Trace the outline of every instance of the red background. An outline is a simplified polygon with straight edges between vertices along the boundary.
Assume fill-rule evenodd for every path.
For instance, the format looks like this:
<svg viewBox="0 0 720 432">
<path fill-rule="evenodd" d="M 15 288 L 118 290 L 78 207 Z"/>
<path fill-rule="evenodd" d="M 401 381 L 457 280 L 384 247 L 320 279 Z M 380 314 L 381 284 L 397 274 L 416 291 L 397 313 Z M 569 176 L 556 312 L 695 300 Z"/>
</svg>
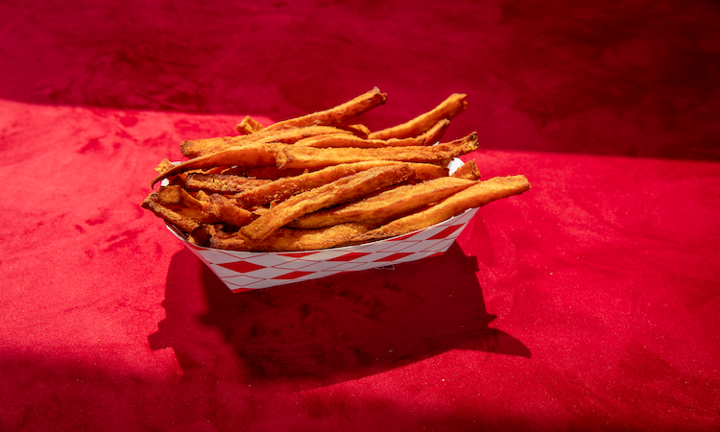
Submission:
<svg viewBox="0 0 720 432">
<path fill-rule="evenodd" d="M 8 1 L 0 3 L 0 212 L 0 430 L 310 431 L 323 430 L 394 431 L 720 430 L 720 267 L 719 263 L 720 153 L 720 3 L 711 1 L 573 1 L 331 2 L 153 1 Z M 373 130 L 399 123 L 431 108 L 453 92 L 467 93 L 468 110 L 453 121 L 447 139 L 478 131 L 482 148 L 465 158 L 475 158 L 484 176 L 525 174 L 534 186 L 529 193 L 484 206 L 446 255 L 403 265 L 233 295 L 148 212 L 140 209 L 157 161 L 180 158 L 179 143 L 187 139 L 233 134 L 233 126 L 247 114 L 269 123 L 341 103 L 376 86 L 388 94 L 388 103 L 361 118 Z"/>
</svg>

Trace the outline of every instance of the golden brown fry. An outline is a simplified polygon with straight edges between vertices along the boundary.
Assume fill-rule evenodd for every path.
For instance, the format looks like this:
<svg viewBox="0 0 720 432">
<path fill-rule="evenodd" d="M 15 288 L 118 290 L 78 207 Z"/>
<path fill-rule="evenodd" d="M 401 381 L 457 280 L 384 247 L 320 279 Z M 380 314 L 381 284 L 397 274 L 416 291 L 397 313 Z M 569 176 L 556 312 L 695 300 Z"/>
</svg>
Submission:
<svg viewBox="0 0 720 432">
<path fill-rule="evenodd" d="M 244 173 L 249 177 L 270 180 L 276 180 L 280 178 L 294 176 L 302 174 L 308 171 L 303 169 L 281 169 L 276 166 L 269 166 L 265 167 L 245 168 Z"/>
<path fill-rule="evenodd" d="M 160 188 L 155 194 L 156 195 L 155 200 L 160 204 L 174 210 L 188 214 L 193 214 L 185 210 L 193 210 L 199 212 L 204 212 L 205 210 L 206 204 L 191 195 L 180 185 L 168 185 Z M 205 220 L 204 216 L 200 215 L 195 215 L 196 219 Z"/>
<path fill-rule="evenodd" d="M 317 230 L 300 230 L 280 228 L 260 243 L 251 247 L 243 238 L 235 233 L 225 233 L 212 236 L 209 241 L 210 246 L 219 249 L 241 251 L 263 251 L 268 252 L 291 251 L 302 251 L 328 249 L 346 243 L 356 236 L 368 231 L 368 227 L 362 224 L 349 223 Z"/>
<path fill-rule="evenodd" d="M 244 171 L 248 176 L 260 179 L 278 180 L 282 178 L 298 176 L 312 171 L 313 170 L 300 168 L 290 169 L 282 169 L 275 166 L 269 167 L 261 167 L 245 169 Z M 448 175 L 448 168 L 428 163 L 406 163 L 414 172 L 418 180 L 428 180 Z M 378 165 L 381 165 L 383 161 L 378 160 Z M 386 162 L 397 162 L 395 161 L 384 161 Z M 322 169 L 325 167 L 320 167 L 317 169 Z"/>
<path fill-rule="evenodd" d="M 219 221 L 212 215 L 207 212 L 208 202 L 201 201 L 191 195 L 179 185 L 169 185 L 160 189 L 155 195 L 155 200 L 157 204 L 174 212 L 180 215 L 191 219 L 200 223 L 215 223 Z"/>
<path fill-rule="evenodd" d="M 251 178 L 237 175 L 219 174 L 212 174 L 194 173 L 187 176 L 185 184 L 186 189 L 195 191 L 202 190 L 212 193 L 216 193 L 235 194 L 270 182 L 272 180 Z"/>
<path fill-rule="evenodd" d="M 193 158 L 208 154 L 217 152 L 234 147 L 259 143 L 277 143 L 292 144 L 299 140 L 310 137 L 321 136 L 325 134 L 351 134 L 353 131 L 327 126 L 311 126 L 299 128 L 291 128 L 284 130 L 263 130 L 247 135 L 227 137 L 221 137 L 201 139 L 186 141 L 181 144 L 181 151 L 184 156 Z"/>
<path fill-rule="evenodd" d="M 295 143 L 296 147 L 332 148 L 345 147 L 368 148 L 381 148 L 387 146 L 386 141 L 380 140 L 368 140 L 357 136 L 346 134 L 326 134 L 328 135 L 310 137 L 300 140 Z"/>
<path fill-rule="evenodd" d="M 477 134 L 473 133 L 465 137 L 451 142 L 438 144 L 434 146 L 423 146 L 372 148 L 322 148 L 287 146 L 277 153 L 277 166 L 281 168 L 306 168 L 313 169 L 338 164 L 374 160 L 391 160 L 403 162 L 431 163 L 439 165 L 446 165 L 454 158 L 473 151 L 478 148 Z"/>
<path fill-rule="evenodd" d="M 210 153 L 219 151 L 219 149 L 239 146 L 256 142 L 259 138 L 254 135 L 242 135 L 240 136 L 231 136 L 207 138 L 198 139 L 185 141 L 180 144 L 181 153 L 186 157 L 191 158 L 195 158 Z"/>
<path fill-rule="evenodd" d="M 244 191 L 233 196 L 239 205 L 245 208 L 250 208 L 267 204 L 272 202 L 281 201 L 299 193 L 327 184 L 340 178 L 360 172 L 374 167 L 396 163 L 388 161 L 372 161 L 350 164 L 335 165 L 326 168 L 292 177 L 285 177 Z"/>
<path fill-rule="evenodd" d="M 446 167 L 433 164 L 429 163 L 404 163 L 413 171 L 415 179 L 422 181 L 430 180 L 448 175 L 448 170 Z"/>
<path fill-rule="evenodd" d="M 450 124 L 450 120 L 446 119 L 442 119 L 429 129 L 420 135 L 415 137 L 403 138 L 390 138 L 386 140 L 389 146 L 411 145 L 426 146 L 435 144 L 441 139 Z"/>
<path fill-rule="evenodd" d="M 194 196 L 198 201 L 205 202 L 210 202 L 210 195 L 209 195 L 204 191 L 200 190 L 200 191 L 193 192 Z"/>
<path fill-rule="evenodd" d="M 158 202 L 157 197 L 157 193 L 152 193 L 142 202 L 142 207 L 150 211 L 158 217 L 172 224 L 181 230 L 188 233 L 192 232 L 200 226 L 200 222 L 194 219 L 174 211 Z"/>
<path fill-rule="evenodd" d="M 530 183 L 523 175 L 507 177 L 496 177 L 476 184 L 447 198 L 439 203 L 424 210 L 395 220 L 378 228 L 356 237 L 352 242 L 366 242 L 405 234 L 428 227 L 462 213 L 468 209 L 485 205 L 493 201 L 522 193 L 530 189 Z"/>
<path fill-rule="evenodd" d="M 451 175 L 452 177 L 473 180 L 481 180 L 481 174 L 478 168 L 474 159 L 466 162 Z"/>
<path fill-rule="evenodd" d="M 390 165 L 375 167 L 337 180 L 294 196 L 271 208 L 268 212 L 241 229 L 239 233 L 252 245 L 260 242 L 281 227 L 305 214 L 327 207 L 356 199 L 384 187 L 404 181 L 411 177 L 413 173 L 409 167 L 403 164 Z"/>
<path fill-rule="evenodd" d="M 247 175 L 247 171 L 244 167 L 240 167 L 236 166 L 234 167 L 221 167 L 219 174 L 232 175 L 240 175 L 248 177 L 255 177 Z"/>
<path fill-rule="evenodd" d="M 366 138 L 371 133 L 370 129 L 366 126 L 362 124 L 352 124 L 350 125 L 337 125 L 336 127 L 350 132 L 354 135 L 362 138 Z"/>
<path fill-rule="evenodd" d="M 158 191 L 153 194 L 154 200 L 160 204 L 168 206 L 179 206 L 183 204 L 185 200 L 185 192 L 181 185 L 169 185 L 161 187 Z"/>
<path fill-rule="evenodd" d="M 220 194 L 213 194 L 210 198 L 210 202 L 207 208 L 207 212 L 211 215 L 215 217 L 220 221 L 233 226 L 240 227 L 250 223 L 254 218 L 251 212 L 240 207 L 235 201 Z"/>
<path fill-rule="evenodd" d="M 370 133 L 369 139 L 379 139 L 404 138 L 418 135 L 429 129 L 438 122 L 443 119 L 451 120 L 464 111 L 467 105 L 465 99 L 466 95 L 455 93 L 450 96 L 435 108 L 405 123 L 390 128 Z"/>
<path fill-rule="evenodd" d="M 164 159 L 157 165 L 155 169 L 156 173 L 161 174 L 173 168 L 174 164 L 166 158 L 167 159 Z"/>
<path fill-rule="evenodd" d="M 209 154 L 188 160 L 175 166 L 167 172 L 159 175 L 151 181 L 151 186 L 165 178 L 184 172 L 197 169 L 209 168 L 218 166 L 225 167 L 235 166 L 256 167 L 275 165 L 276 157 L 276 153 L 287 145 L 281 144 L 274 144 L 254 143 L 243 146 L 235 147 L 216 153 Z"/>
<path fill-rule="evenodd" d="M 256 218 L 265 214 L 270 211 L 270 209 L 266 207 L 257 207 L 252 210 L 252 212 L 254 216 L 254 218 Z"/>
<path fill-rule="evenodd" d="M 246 134 L 251 134 L 263 130 L 264 126 L 258 121 L 248 115 L 238 124 L 235 128 L 238 132 Z"/>
<path fill-rule="evenodd" d="M 202 224 L 197 228 L 187 235 L 188 241 L 199 246 L 205 246 L 208 242 L 211 237 L 216 234 L 217 229 L 217 225 L 209 224 Z"/>
<path fill-rule="evenodd" d="M 375 88 L 349 101 L 330 109 L 313 113 L 299 117 L 282 121 L 266 127 L 265 130 L 274 130 L 285 129 L 291 127 L 304 127 L 314 125 L 336 125 L 362 114 L 377 106 L 384 104 L 387 98 L 386 94 L 382 93 L 376 86 Z"/>
<path fill-rule="evenodd" d="M 407 146 L 428 146 L 436 143 L 442 137 L 450 122 L 444 118 L 424 134 L 414 137 L 400 139 L 396 138 L 392 138 L 387 140 L 377 139 L 366 139 L 358 136 L 346 134 L 329 134 L 305 138 L 296 142 L 295 146 L 302 146 L 318 148 L 332 148 L 345 147 L 368 148 L 400 147 Z"/>
<path fill-rule="evenodd" d="M 473 181 L 448 177 L 443 177 L 437 179 L 411 185 L 398 186 L 356 202 L 307 214 L 295 220 L 289 226 L 293 228 L 310 229 L 316 229 L 351 222 L 355 222 L 378 226 L 387 221 L 410 213 L 476 184 Z"/>
</svg>

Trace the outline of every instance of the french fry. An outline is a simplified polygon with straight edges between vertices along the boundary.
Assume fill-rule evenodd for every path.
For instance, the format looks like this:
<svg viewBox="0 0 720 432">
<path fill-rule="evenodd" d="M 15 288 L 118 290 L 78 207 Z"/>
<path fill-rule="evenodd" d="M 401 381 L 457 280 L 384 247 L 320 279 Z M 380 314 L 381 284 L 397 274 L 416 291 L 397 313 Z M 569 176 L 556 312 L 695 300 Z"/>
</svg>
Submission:
<svg viewBox="0 0 720 432">
<path fill-rule="evenodd" d="M 362 124 L 353 124 L 349 125 L 335 125 L 339 128 L 347 131 L 358 137 L 363 138 L 367 138 L 370 133 L 371 133 L 370 129 L 366 126 Z"/>
<path fill-rule="evenodd" d="M 435 179 L 441 177 L 447 176 L 449 171 L 447 167 L 439 165 L 428 163 L 403 163 L 413 170 L 414 176 L 416 180 L 423 181 Z"/>
<path fill-rule="evenodd" d="M 451 175 L 452 177 L 473 180 L 481 180 L 481 174 L 478 168 L 474 159 L 473 159 L 466 162 Z"/>
<path fill-rule="evenodd" d="M 404 138 L 417 135 L 422 133 L 429 129 L 438 122 L 443 119 L 451 120 L 464 111 L 466 108 L 465 94 L 454 93 L 444 101 L 433 109 L 405 123 L 389 128 L 374 132 L 369 135 L 369 139 L 379 139 Z"/>
<path fill-rule="evenodd" d="M 377 106 L 384 104 L 387 98 L 387 94 L 381 93 L 377 87 L 349 101 L 337 106 L 324 111 L 320 111 L 303 116 L 275 123 L 266 127 L 265 130 L 278 130 L 293 127 L 319 126 L 326 125 L 336 125 L 362 114 Z"/>
<path fill-rule="evenodd" d="M 186 233 L 190 233 L 201 226 L 201 222 L 197 220 L 179 213 L 159 203 L 157 193 L 152 193 L 144 199 L 141 205 L 145 209 L 149 210 L 158 217 L 170 223 Z"/>
<path fill-rule="evenodd" d="M 376 167 L 350 175 L 294 196 L 278 204 L 254 221 L 240 229 L 240 233 L 251 246 L 257 244 L 281 227 L 303 215 L 323 208 L 349 201 L 368 194 L 383 187 L 402 182 L 411 177 L 413 170 L 402 164 L 393 164 L 385 166 Z"/>
<path fill-rule="evenodd" d="M 220 194 L 214 194 L 210 196 L 210 202 L 207 208 L 207 212 L 211 215 L 215 217 L 220 221 L 233 226 L 240 227 L 250 223 L 254 218 L 251 212 L 238 206 L 235 201 Z"/>
<path fill-rule="evenodd" d="M 206 209 L 207 203 L 201 201 L 191 195 L 180 185 L 169 185 L 160 188 L 160 190 L 154 194 L 154 199 L 157 203 L 183 215 L 187 216 L 202 222 L 214 222 L 213 218 L 206 214 Z"/>
<path fill-rule="evenodd" d="M 280 178 L 299 175 L 308 172 L 308 170 L 302 169 L 281 169 L 276 166 L 262 166 L 264 167 L 243 168 L 243 173 L 249 177 L 251 177 L 259 179 L 276 180 Z"/>
<path fill-rule="evenodd" d="M 152 180 L 151 187 L 158 182 L 173 175 L 192 170 L 208 168 L 219 166 L 224 167 L 229 167 L 238 165 L 246 167 L 258 167 L 275 165 L 276 157 L 276 153 L 287 145 L 281 144 L 276 144 L 254 143 L 243 146 L 230 148 L 216 153 L 212 153 L 194 158 L 174 166 L 173 168 L 159 175 Z"/>
<path fill-rule="evenodd" d="M 358 136 L 347 134 L 329 134 L 311 137 L 300 140 L 295 143 L 296 146 L 302 146 L 318 148 L 329 148 L 346 147 L 369 148 L 399 147 L 408 146 L 422 146 L 431 145 L 437 142 L 443 135 L 449 124 L 449 120 L 443 119 L 429 130 L 419 136 L 400 139 L 396 138 L 392 138 L 387 140 L 377 139 L 366 139 Z"/>
<path fill-rule="evenodd" d="M 440 140 L 451 123 L 449 119 L 442 119 L 429 129 L 416 137 L 402 138 L 390 138 L 386 140 L 389 146 L 414 145 L 422 146 L 423 145 L 432 145 Z"/>
<path fill-rule="evenodd" d="M 255 188 L 247 189 L 233 196 L 243 208 L 250 208 L 284 200 L 292 196 L 305 191 L 328 183 L 342 177 L 375 167 L 400 163 L 386 160 L 379 160 L 345 164 L 334 165 L 314 171 L 294 176 L 283 177 L 271 182 L 259 185 Z M 442 177 L 447 175 L 447 169 L 433 164 L 407 163 L 405 165 L 412 170 L 414 179 L 421 180 L 428 180 Z"/>
<path fill-rule="evenodd" d="M 295 143 L 296 148 L 297 147 L 330 148 L 346 147 L 369 148 L 378 148 L 387 147 L 387 143 L 383 140 L 370 140 L 361 138 L 357 136 L 346 134 L 326 134 L 328 135 L 311 137 L 300 140 Z"/>
<path fill-rule="evenodd" d="M 207 192 L 214 193 L 236 194 L 241 192 L 270 182 L 272 180 L 264 179 L 250 178 L 238 175 L 222 174 L 215 174 L 193 173 L 187 176 L 185 183 L 185 188 L 189 190 L 196 191 L 202 190 Z"/>
<path fill-rule="evenodd" d="M 194 197 L 199 201 L 206 202 L 210 202 L 210 195 L 209 195 L 204 191 L 200 190 L 194 192 Z"/>
<path fill-rule="evenodd" d="M 446 165 L 454 158 L 478 149 L 477 133 L 472 133 L 466 137 L 446 143 L 429 146 L 392 147 L 380 148 L 321 148 L 290 146 L 284 147 L 277 152 L 277 166 L 281 168 L 301 168 L 316 169 L 322 167 L 344 163 L 350 163 L 374 160 L 390 160 L 402 162 L 432 163 L 439 165 Z"/>
<path fill-rule="evenodd" d="M 356 236 L 368 231 L 368 227 L 362 224 L 354 223 L 349 223 L 316 230 L 302 230 L 281 228 L 274 232 L 261 242 L 252 246 L 242 237 L 235 233 L 226 233 L 212 236 L 208 241 L 210 246 L 218 249 L 240 251 L 259 251 L 270 252 L 293 251 L 302 251 L 326 249 L 338 246 L 346 243 Z"/>
<path fill-rule="evenodd" d="M 143 202 L 143 207 L 153 212 L 157 216 L 170 223 L 187 233 L 190 233 L 201 226 L 201 223 L 196 220 L 180 214 L 165 207 L 152 200 L 147 200 Z"/>
<path fill-rule="evenodd" d="M 264 126 L 258 121 L 248 115 L 236 126 L 236 130 L 241 133 L 247 134 L 251 134 L 263 130 Z"/>
<path fill-rule="evenodd" d="M 291 144 L 304 138 L 321 136 L 327 134 L 351 135 L 352 131 L 329 126 L 310 126 L 304 127 L 291 128 L 284 130 L 263 130 L 247 135 L 199 139 L 190 141 L 186 141 L 181 144 L 181 151 L 184 156 L 194 158 L 212 153 L 216 153 L 224 150 L 243 145 L 267 143 L 278 143 Z"/>
<path fill-rule="evenodd" d="M 156 173 L 161 174 L 165 173 L 166 172 L 174 167 L 174 164 L 166 158 L 161 161 L 155 168 Z"/>
<path fill-rule="evenodd" d="M 354 238 L 352 242 L 366 242 L 405 234 L 428 227 L 462 213 L 470 208 L 483 206 L 493 201 L 522 193 L 530 189 L 530 184 L 523 175 L 507 177 L 496 177 L 486 181 L 482 181 L 447 198 L 439 203 L 424 210 L 395 220 L 373 230 L 369 231 Z"/>
<path fill-rule="evenodd" d="M 305 215 L 292 222 L 289 226 L 293 228 L 308 229 L 316 229 L 351 222 L 361 223 L 369 225 L 380 225 L 384 222 L 407 214 L 434 203 L 475 184 L 474 181 L 449 177 L 443 177 L 416 184 L 399 186 L 361 200 L 333 208 L 322 210 Z"/>
<path fill-rule="evenodd" d="M 189 233 L 187 233 L 187 238 L 190 243 L 200 246 L 207 244 L 212 236 L 216 234 L 218 225 L 212 224 L 201 224 L 200 226 Z"/>
<path fill-rule="evenodd" d="M 351 164 L 344 164 L 331 166 L 315 171 L 291 177 L 285 177 L 244 191 L 235 195 L 234 199 L 245 209 L 285 200 L 292 196 L 339 179 L 374 167 L 393 164 L 389 161 L 371 161 Z"/>
</svg>

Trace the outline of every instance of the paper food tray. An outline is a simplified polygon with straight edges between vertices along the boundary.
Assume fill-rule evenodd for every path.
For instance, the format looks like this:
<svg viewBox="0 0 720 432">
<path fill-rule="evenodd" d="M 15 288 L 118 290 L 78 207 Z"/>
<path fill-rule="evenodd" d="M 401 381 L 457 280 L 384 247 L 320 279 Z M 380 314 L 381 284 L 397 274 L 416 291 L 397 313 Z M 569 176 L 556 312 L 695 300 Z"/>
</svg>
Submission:
<svg viewBox="0 0 720 432">
<path fill-rule="evenodd" d="M 240 252 L 201 247 L 187 241 L 186 237 L 168 224 L 168 229 L 221 279 L 231 291 L 238 292 L 269 287 L 324 277 L 340 273 L 364 270 L 388 266 L 443 254 L 452 244 L 475 214 L 479 208 L 473 208 L 460 215 L 428 228 L 400 236 L 370 243 L 345 247 L 312 251 L 292 252 Z"/>
<path fill-rule="evenodd" d="M 184 234 L 170 224 L 166 224 L 169 230 L 219 277 L 231 291 L 236 292 L 259 289 L 325 277 L 341 273 L 359 271 L 390 266 L 434 256 L 442 255 L 453 243 L 475 214 L 479 208 L 472 208 L 462 214 L 427 228 L 403 235 L 369 243 L 344 247 L 312 251 L 290 252 L 241 252 L 202 247 L 189 242 Z M 459 159 L 454 159 L 448 167 L 451 173 L 464 163 Z"/>
</svg>

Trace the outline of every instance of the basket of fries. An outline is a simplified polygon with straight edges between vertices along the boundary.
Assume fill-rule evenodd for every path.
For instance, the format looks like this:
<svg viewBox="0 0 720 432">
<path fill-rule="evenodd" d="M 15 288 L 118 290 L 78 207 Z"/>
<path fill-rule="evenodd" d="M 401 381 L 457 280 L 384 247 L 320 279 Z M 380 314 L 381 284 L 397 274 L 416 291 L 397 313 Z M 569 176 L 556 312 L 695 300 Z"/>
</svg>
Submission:
<svg viewBox="0 0 720 432">
<path fill-rule="evenodd" d="M 159 190 L 151 192 L 141 205 L 165 221 L 169 229 L 234 292 L 264 288 L 341 273 L 388 266 L 444 253 L 471 219 L 478 208 L 493 201 L 522 193 L 531 188 L 523 175 L 482 179 L 474 159 L 463 163 L 459 158 L 479 148 L 476 133 L 443 143 L 442 138 L 451 120 L 466 109 L 465 94 L 454 94 L 433 109 L 405 123 L 373 132 L 366 125 L 351 123 L 354 118 L 386 102 L 387 96 L 376 88 L 349 101 L 330 109 L 264 126 L 249 116 L 236 126 L 237 135 L 182 142 L 180 151 L 189 159 L 179 162 L 161 161 L 151 185 L 161 184 Z"/>
</svg>

